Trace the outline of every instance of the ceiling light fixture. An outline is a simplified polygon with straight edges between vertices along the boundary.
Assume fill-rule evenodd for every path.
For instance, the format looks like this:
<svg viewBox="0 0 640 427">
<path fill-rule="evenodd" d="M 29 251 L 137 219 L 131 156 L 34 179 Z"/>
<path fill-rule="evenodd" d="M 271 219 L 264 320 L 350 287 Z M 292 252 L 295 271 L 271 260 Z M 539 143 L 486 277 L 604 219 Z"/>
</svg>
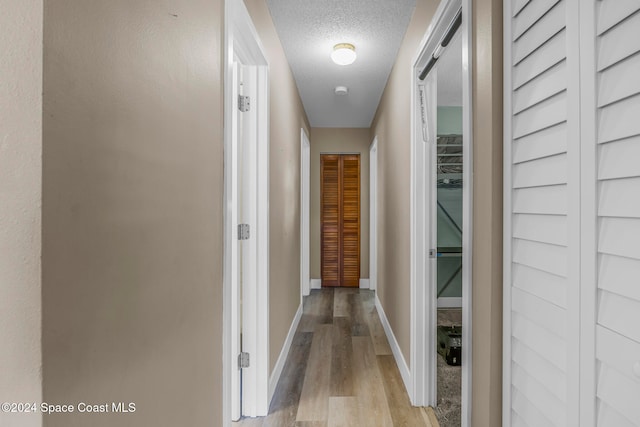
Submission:
<svg viewBox="0 0 640 427">
<path fill-rule="evenodd" d="M 341 65 L 347 65 L 351 64 L 355 61 L 356 57 L 355 46 L 349 43 L 340 43 L 335 45 L 331 54 L 331 58 L 336 64 Z"/>
</svg>

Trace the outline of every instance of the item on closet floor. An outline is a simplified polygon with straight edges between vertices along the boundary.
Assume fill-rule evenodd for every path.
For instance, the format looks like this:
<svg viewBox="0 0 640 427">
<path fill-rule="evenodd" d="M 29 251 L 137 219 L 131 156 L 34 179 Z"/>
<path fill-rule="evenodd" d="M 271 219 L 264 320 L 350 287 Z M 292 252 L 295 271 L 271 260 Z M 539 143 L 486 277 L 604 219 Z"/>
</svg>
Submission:
<svg viewBox="0 0 640 427">
<path fill-rule="evenodd" d="M 438 338 L 438 351 L 449 365 L 456 366 L 461 366 L 462 326 L 438 326 L 437 330 Z"/>
</svg>

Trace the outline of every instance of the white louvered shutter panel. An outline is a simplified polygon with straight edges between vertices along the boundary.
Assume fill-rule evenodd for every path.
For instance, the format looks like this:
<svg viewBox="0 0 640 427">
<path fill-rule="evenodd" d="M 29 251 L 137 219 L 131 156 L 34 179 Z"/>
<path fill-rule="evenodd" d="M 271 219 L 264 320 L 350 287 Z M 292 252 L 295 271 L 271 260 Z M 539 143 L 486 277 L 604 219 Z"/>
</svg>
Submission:
<svg viewBox="0 0 640 427">
<path fill-rule="evenodd" d="M 595 33 L 596 109 L 597 230 L 596 237 L 597 253 L 596 354 L 596 425 L 600 427 L 625 427 L 640 426 L 640 0 L 603 0 L 595 2 L 596 29 Z"/>
<path fill-rule="evenodd" d="M 640 427 L 640 0 L 505 0 L 505 276 L 503 425 L 510 426 Z"/>
<path fill-rule="evenodd" d="M 505 146 L 505 168 L 510 171 L 510 178 L 505 184 L 506 199 L 505 210 L 505 272 L 505 346 L 509 348 L 505 355 L 505 424 L 516 426 L 578 426 L 578 386 L 575 380 L 579 372 L 575 360 L 578 355 L 578 337 L 570 328 L 579 314 L 576 297 L 579 293 L 579 226 L 579 197 L 580 185 L 579 162 L 579 82 L 571 74 L 579 65 L 579 55 L 570 47 L 577 42 L 578 26 L 572 24 L 571 17 L 577 5 L 576 0 L 507 0 L 505 30 L 505 119 L 508 123 Z"/>
</svg>

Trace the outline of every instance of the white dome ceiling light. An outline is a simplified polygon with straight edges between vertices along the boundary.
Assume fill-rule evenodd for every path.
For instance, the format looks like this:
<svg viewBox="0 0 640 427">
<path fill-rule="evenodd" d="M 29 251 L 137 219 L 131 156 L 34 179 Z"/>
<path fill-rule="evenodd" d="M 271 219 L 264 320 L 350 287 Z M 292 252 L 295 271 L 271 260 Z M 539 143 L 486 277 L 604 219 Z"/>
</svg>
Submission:
<svg viewBox="0 0 640 427">
<path fill-rule="evenodd" d="M 352 64 L 355 60 L 357 56 L 355 50 L 355 45 L 348 43 L 340 43 L 335 45 L 331 54 L 331 58 L 336 64 L 341 65 L 347 65 Z"/>
</svg>

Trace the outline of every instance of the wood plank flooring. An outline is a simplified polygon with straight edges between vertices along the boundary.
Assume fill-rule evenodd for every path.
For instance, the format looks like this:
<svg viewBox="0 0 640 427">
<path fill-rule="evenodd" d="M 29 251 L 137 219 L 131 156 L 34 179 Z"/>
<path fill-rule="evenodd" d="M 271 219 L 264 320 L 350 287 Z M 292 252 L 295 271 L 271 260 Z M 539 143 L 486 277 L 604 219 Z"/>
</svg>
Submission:
<svg viewBox="0 0 640 427">
<path fill-rule="evenodd" d="M 247 419 L 234 423 L 234 427 L 439 427 L 431 409 L 412 407 L 374 305 L 374 295 L 372 291 L 349 288 L 312 290 L 310 296 L 305 298 L 303 314 L 267 417 Z"/>
</svg>

